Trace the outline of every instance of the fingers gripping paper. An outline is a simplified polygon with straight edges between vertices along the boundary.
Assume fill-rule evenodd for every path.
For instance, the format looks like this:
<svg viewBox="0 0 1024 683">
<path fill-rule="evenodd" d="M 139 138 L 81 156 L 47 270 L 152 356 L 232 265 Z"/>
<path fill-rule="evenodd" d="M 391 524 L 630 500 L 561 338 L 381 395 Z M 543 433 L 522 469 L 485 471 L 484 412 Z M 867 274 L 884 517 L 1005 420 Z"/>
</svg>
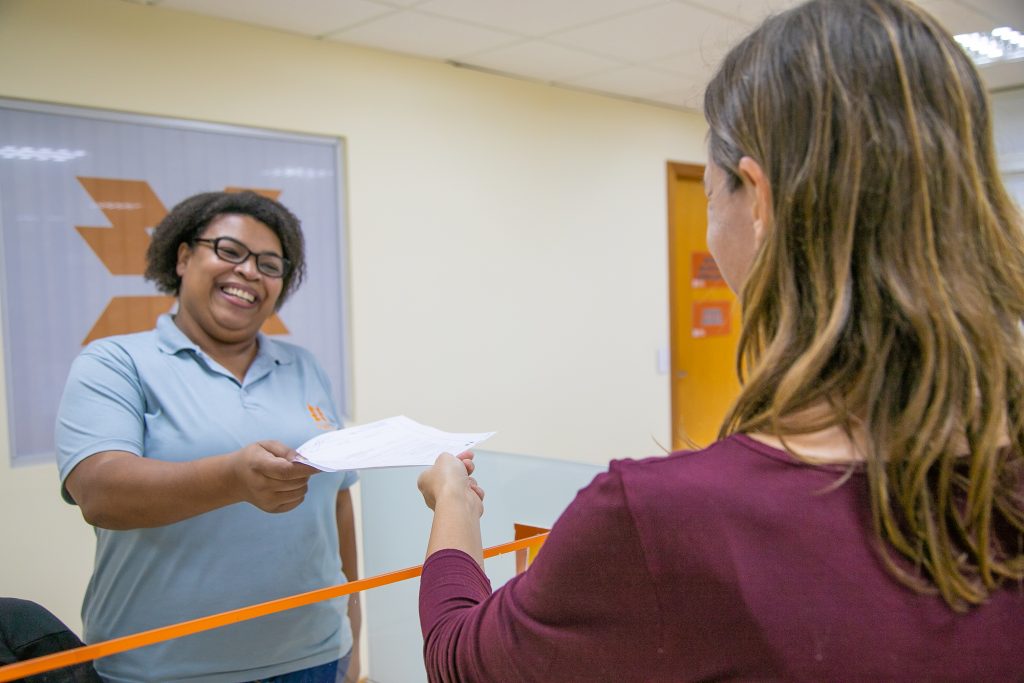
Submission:
<svg viewBox="0 0 1024 683">
<path fill-rule="evenodd" d="M 465 451 L 493 436 L 495 432 L 477 433 L 447 433 L 418 423 L 404 416 L 398 416 L 354 427 L 333 431 L 317 436 L 298 447 L 299 457 L 295 460 L 324 471 L 335 471 L 373 468 L 432 465 L 440 454 L 446 452 L 456 455 Z"/>
</svg>

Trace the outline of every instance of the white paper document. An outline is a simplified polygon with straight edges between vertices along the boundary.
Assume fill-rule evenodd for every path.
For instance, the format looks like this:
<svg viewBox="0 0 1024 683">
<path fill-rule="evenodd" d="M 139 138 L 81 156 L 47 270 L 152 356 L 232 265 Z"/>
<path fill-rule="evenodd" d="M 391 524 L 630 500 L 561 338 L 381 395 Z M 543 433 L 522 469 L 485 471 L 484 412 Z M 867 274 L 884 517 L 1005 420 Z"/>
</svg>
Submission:
<svg viewBox="0 0 1024 683">
<path fill-rule="evenodd" d="M 477 433 L 447 433 L 418 423 L 404 416 L 397 416 L 358 426 L 327 432 L 311 439 L 296 449 L 300 455 L 295 460 L 324 471 L 332 471 L 392 467 L 432 465 L 440 454 L 446 452 L 456 455 L 493 436 L 495 432 Z"/>
</svg>

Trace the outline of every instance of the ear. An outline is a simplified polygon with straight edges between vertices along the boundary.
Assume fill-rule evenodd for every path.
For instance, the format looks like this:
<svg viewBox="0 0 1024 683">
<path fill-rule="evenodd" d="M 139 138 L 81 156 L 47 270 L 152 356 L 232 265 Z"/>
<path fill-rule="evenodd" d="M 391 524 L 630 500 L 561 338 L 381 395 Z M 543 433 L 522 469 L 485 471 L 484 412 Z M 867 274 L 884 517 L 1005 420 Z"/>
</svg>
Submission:
<svg viewBox="0 0 1024 683">
<path fill-rule="evenodd" d="M 738 169 L 746 190 L 751 194 L 752 198 L 751 206 L 755 241 L 755 247 L 759 249 L 772 227 L 772 194 L 768 180 L 760 164 L 750 157 L 744 156 L 739 160 Z"/>
<path fill-rule="evenodd" d="M 176 272 L 179 277 L 183 277 L 185 271 L 192 254 L 192 250 L 188 244 L 183 242 L 179 245 L 178 250 L 177 257 Z"/>
</svg>

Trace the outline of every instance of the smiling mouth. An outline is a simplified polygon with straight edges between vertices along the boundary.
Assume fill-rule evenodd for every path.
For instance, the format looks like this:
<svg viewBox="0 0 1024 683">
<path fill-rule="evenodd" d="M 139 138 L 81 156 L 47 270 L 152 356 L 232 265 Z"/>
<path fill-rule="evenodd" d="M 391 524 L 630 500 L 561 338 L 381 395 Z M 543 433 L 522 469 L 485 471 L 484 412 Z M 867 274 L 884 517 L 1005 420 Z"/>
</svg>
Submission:
<svg viewBox="0 0 1024 683">
<path fill-rule="evenodd" d="M 229 295 L 247 302 L 248 303 L 255 303 L 255 296 L 248 292 L 238 288 L 229 286 L 223 288 L 222 291 Z"/>
</svg>

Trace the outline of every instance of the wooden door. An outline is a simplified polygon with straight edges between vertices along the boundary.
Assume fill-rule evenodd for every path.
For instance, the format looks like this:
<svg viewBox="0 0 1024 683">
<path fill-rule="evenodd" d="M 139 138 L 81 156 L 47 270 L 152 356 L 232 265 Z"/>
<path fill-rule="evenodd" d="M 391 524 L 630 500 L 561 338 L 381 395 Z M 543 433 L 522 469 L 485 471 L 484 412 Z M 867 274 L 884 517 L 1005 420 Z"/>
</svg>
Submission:
<svg viewBox="0 0 1024 683">
<path fill-rule="evenodd" d="M 727 409 L 738 393 L 739 385 L 734 369 L 740 322 L 738 301 L 726 285 L 707 249 L 706 228 L 707 201 L 703 189 L 703 166 L 669 162 L 668 167 L 669 230 L 669 285 L 671 344 L 672 428 L 673 449 L 707 445 L 714 440 Z"/>
</svg>

